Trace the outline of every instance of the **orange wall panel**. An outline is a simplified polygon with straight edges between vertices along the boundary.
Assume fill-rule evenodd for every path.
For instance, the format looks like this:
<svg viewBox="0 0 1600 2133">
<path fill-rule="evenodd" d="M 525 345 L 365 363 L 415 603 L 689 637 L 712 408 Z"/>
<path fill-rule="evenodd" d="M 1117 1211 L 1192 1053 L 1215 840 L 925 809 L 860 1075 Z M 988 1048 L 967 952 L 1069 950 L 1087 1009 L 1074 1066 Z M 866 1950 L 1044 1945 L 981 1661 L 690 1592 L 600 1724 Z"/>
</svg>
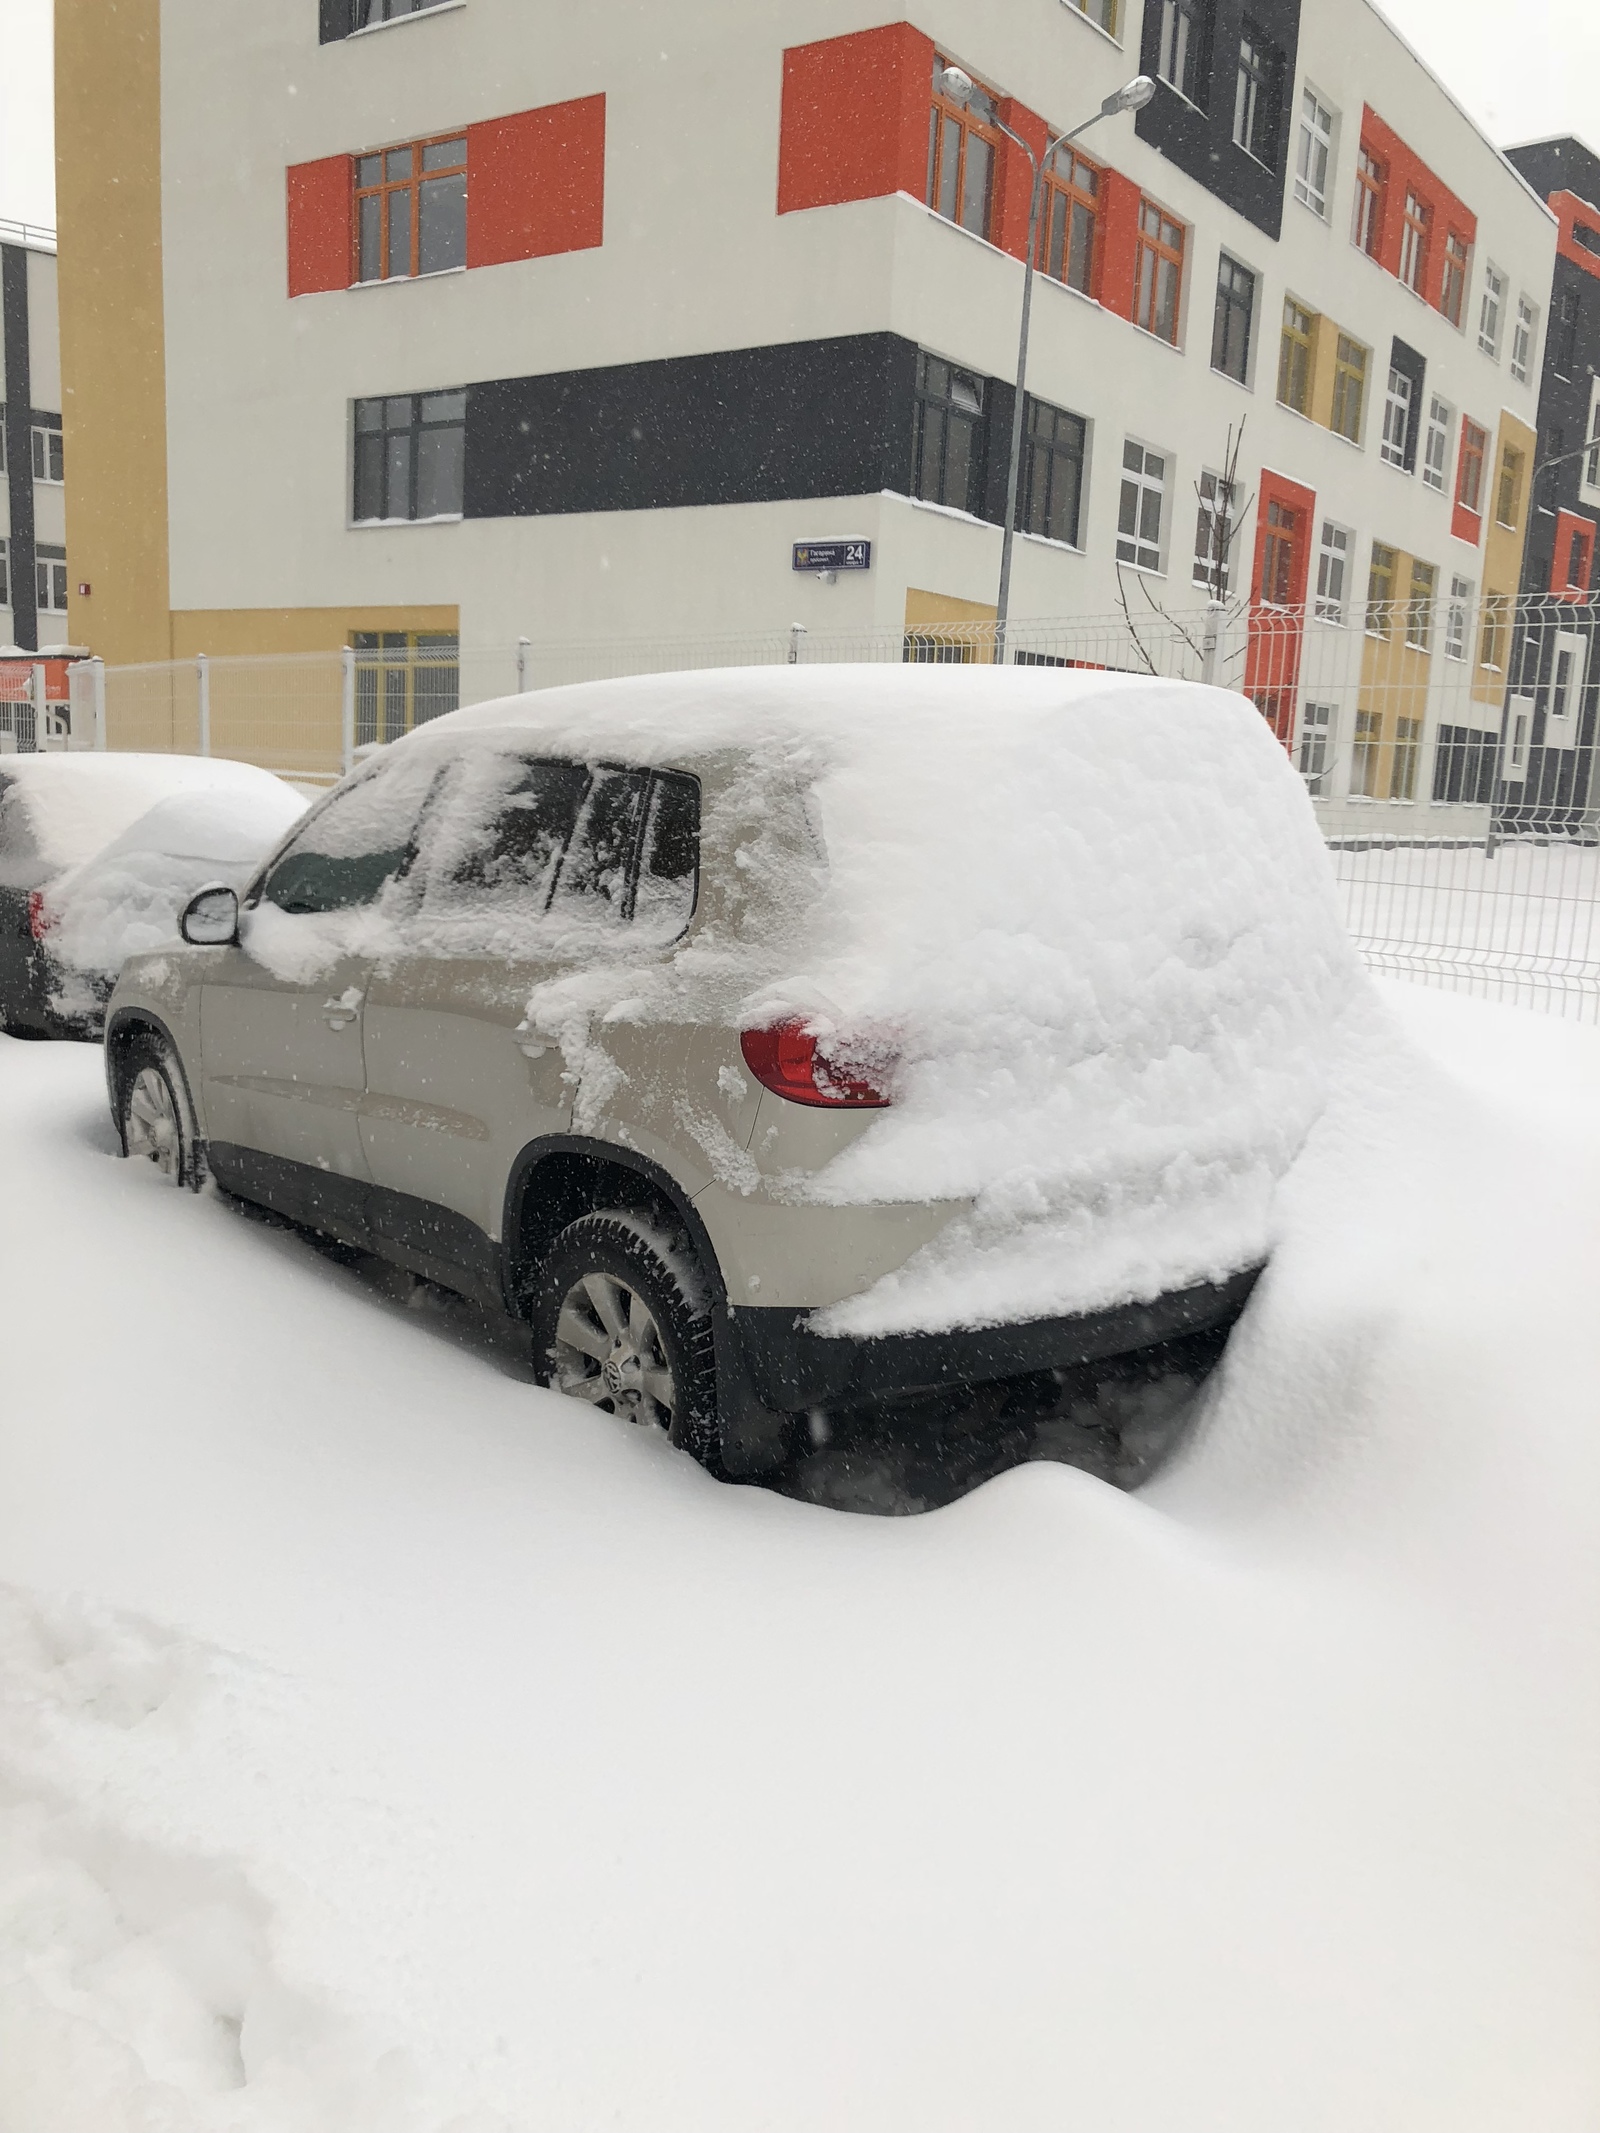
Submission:
<svg viewBox="0 0 1600 2133">
<path fill-rule="evenodd" d="M 1138 185 L 1118 172 L 1106 168 L 1101 177 L 1100 282 L 1098 296 L 1105 307 L 1128 319 L 1133 318 L 1138 241 L 1138 226 L 1142 194 Z"/>
<path fill-rule="evenodd" d="M 1470 248 L 1476 241 L 1476 219 L 1471 211 L 1369 106 L 1363 106 L 1361 143 L 1386 166 L 1387 175 L 1378 261 L 1388 272 L 1398 278 L 1405 224 L 1405 194 L 1411 190 L 1433 210 L 1423 294 L 1433 308 L 1442 309 L 1446 238 L 1451 229 L 1462 234 Z"/>
<path fill-rule="evenodd" d="M 289 168 L 287 175 L 288 284 L 291 298 L 308 293 L 347 289 L 353 280 L 352 235 L 352 173 L 350 157 L 341 155 Z"/>
<path fill-rule="evenodd" d="M 1025 259 L 1034 180 L 1033 167 L 1024 153 L 1003 136 L 997 156 L 993 183 L 990 236 L 993 243 L 1020 259 Z M 1013 98 L 999 103 L 999 117 L 1033 147 L 1035 155 L 1042 156 L 1049 136 L 1045 121 Z"/>
<path fill-rule="evenodd" d="M 481 122 L 468 128 L 468 198 L 467 266 L 474 268 L 600 247 L 604 230 L 606 99 L 602 94 Z"/>
<path fill-rule="evenodd" d="M 1550 195 L 1548 203 L 1558 220 L 1558 253 L 1593 277 L 1600 278 L 1600 257 L 1595 250 L 1576 241 L 1574 234 L 1575 225 L 1581 225 L 1587 232 L 1600 233 L 1600 210 L 1569 192 L 1557 192 Z"/>
<path fill-rule="evenodd" d="M 905 192 L 920 200 L 926 188 L 934 42 L 910 24 L 902 22 L 792 48 L 784 53 L 777 206 L 779 214 Z"/>
<path fill-rule="evenodd" d="M 1596 522 L 1563 508 L 1558 510 L 1549 589 L 1551 593 L 1573 600 L 1583 599 L 1591 588 Z M 1568 570 L 1573 558 L 1573 543 L 1576 535 L 1578 555 L 1576 568 Z"/>
</svg>

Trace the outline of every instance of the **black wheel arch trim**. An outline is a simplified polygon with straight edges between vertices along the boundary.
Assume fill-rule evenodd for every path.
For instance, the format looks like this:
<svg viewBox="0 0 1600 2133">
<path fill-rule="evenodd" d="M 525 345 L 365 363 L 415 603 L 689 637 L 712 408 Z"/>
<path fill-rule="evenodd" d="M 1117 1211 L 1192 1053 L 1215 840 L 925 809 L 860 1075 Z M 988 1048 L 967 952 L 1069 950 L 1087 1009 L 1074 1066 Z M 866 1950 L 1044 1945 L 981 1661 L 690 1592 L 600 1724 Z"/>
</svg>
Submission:
<svg viewBox="0 0 1600 2133">
<path fill-rule="evenodd" d="M 152 1031 L 165 1040 L 183 1083 L 183 1092 L 195 1130 L 196 1142 L 203 1144 L 205 1137 L 200 1128 L 200 1114 L 180 1045 L 162 1016 L 149 1008 L 128 1006 L 107 1017 L 103 1037 L 104 1059 L 109 1101 L 113 1120 L 120 1134 L 118 1068 L 120 1053 L 127 1041 L 141 1029 Z"/>
</svg>

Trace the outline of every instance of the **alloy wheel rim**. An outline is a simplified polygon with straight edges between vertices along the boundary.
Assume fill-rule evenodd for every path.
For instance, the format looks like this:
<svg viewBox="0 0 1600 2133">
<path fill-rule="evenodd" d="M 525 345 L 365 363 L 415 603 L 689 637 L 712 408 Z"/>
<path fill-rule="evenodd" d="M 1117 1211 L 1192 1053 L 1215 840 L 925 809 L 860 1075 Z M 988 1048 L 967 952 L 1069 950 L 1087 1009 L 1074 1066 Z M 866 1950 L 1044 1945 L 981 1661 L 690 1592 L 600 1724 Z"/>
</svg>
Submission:
<svg viewBox="0 0 1600 2133">
<path fill-rule="evenodd" d="M 676 1408 L 676 1385 L 655 1318 L 642 1297 L 618 1276 L 597 1272 L 584 1274 L 568 1291 L 558 1316 L 555 1339 L 556 1388 L 562 1393 L 644 1425 L 654 1425 L 670 1432 Z"/>
<path fill-rule="evenodd" d="M 127 1146 L 129 1157 L 143 1157 L 153 1162 L 163 1177 L 177 1181 L 181 1175 L 181 1132 L 172 1092 L 164 1074 L 148 1065 L 138 1073 L 130 1093 L 127 1118 Z"/>
</svg>

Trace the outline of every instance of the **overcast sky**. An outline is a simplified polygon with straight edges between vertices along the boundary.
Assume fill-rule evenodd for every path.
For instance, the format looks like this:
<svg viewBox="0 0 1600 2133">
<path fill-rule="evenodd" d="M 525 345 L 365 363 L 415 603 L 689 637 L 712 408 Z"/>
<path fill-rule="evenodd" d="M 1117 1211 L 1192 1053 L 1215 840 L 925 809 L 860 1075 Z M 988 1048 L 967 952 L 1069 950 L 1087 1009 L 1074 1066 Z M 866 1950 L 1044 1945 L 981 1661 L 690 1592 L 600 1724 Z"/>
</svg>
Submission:
<svg viewBox="0 0 1600 2133">
<path fill-rule="evenodd" d="M 1502 145 L 1571 131 L 1600 149 L 1600 114 L 1593 109 L 1600 76 L 1600 0 L 1386 0 L 1386 12 L 1475 118 Z M 54 225 L 52 142 L 51 0 L 0 0 L 5 26 L 3 61 L 0 65 L 0 217 Z M 1381 106 L 1381 84 L 1372 84 L 1371 100 Z"/>
</svg>

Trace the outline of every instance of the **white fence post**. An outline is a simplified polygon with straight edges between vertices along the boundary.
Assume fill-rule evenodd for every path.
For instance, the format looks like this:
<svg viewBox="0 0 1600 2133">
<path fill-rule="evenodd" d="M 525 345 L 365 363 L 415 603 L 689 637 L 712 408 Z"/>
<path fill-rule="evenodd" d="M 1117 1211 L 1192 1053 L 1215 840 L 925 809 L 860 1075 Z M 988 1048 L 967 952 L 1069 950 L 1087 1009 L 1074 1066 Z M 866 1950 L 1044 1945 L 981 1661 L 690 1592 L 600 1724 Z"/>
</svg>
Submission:
<svg viewBox="0 0 1600 2133">
<path fill-rule="evenodd" d="M 42 663 L 34 663 L 31 671 L 30 692 L 34 710 L 34 747 L 37 752 L 42 750 L 47 737 L 46 714 L 46 669 Z"/>
<path fill-rule="evenodd" d="M 1226 610 L 1220 602 L 1210 602 L 1206 609 L 1201 638 L 1202 665 L 1201 680 L 1209 686 L 1217 686 L 1222 619 Z"/>
<path fill-rule="evenodd" d="M 800 639 L 808 633 L 807 626 L 797 622 L 791 625 L 789 634 L 788 663 L 794 666 L 800 662 Z"/>
<path fill-rule="evenodd" d="M 105 751 L 108 745 L 106 710 L 106 681 L 105 664 L 103 658 L 96 654 L 89 662 L 92 678 L 93 720 L 93 745 L 96 750 Z"/>
<path fill-rule="evenodd" d="M 211 708 L 209 674 L 209 663 L 206 655 L 200 654 L 196 656 L 198 700 L 198 752 L 203 758 L 211 755 Z"/>
<path fill-rule="evenodd" d="M 341 748 L 343 772 L 347 774 L 353 766 L 355 746 L 355 671 L 354 648 L 347 646 L 342 650 Z"/>
<path fill-rule="evenodd" d="M 527 636 L 520 636 L 517 641 L 516 656 L 517 690 L 518 694 L 527 693 L 527 674 L 528 654 L 531 642 Z"/>
</svg>

